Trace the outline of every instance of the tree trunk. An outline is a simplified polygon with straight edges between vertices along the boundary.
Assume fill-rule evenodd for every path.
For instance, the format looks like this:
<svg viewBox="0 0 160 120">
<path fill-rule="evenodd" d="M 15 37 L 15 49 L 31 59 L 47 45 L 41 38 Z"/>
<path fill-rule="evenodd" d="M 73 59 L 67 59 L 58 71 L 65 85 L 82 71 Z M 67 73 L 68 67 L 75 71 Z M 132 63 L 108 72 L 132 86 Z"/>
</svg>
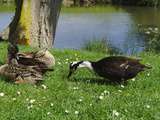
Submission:
<svg viewBox="0 0 160 120">
<path fill-rule="evenodd" d="M 56 28 L 57 22 L 59 16 L 61 5 L 62 0 L 16 0 L 16 12 L 14 18 L 9 27 L 10 28 L 9 35 L 9 42 L 11 42 L 13 44 L 17 44 L 17 43 L 21 44 L 30 45 L 36 47 L 44 48 L 45 47 L 52 47 L 52 46 L 54 42 Z"/>
</svg>

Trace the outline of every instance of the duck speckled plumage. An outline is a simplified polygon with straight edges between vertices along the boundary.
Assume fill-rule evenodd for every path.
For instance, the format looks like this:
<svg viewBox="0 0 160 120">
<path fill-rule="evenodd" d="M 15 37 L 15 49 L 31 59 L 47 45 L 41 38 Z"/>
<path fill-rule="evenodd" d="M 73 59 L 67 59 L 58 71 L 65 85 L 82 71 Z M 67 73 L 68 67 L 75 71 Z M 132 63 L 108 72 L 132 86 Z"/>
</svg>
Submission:
<svg viewBox="0 0 160 120">
<path fill-rule="evenodd" d="M 25 83 L 29 83 L 33 84 L 37 83 L 37 82 L 42 80 L 42 74 L 35 70 L 34 69 L 35 66 L 31 67 L 30 65 L 29 67 L 20 65 L 13 63 L 9 64 L 5 64 L 1 66 L 0 67 L 0 75 L 7 77 L 7 78 L 13 82 L 18 83 L 16 84 Z"/>
<path fill-rule="evenodd" d="M 17 52 L 19 51 L 17 46 L 12 46 L 14 45 L 9 44 L 8 49 L 8 64 L 13 58 L 17 60 L 18 64 L 26 66 L 36 66 L 36 70 L 38 70 L 40 72 L 44 73 L 49 70 L 53 70 L 53 68 L 55 64 L 55 59 L 53 55 L 46 49 L 41 50 L 33 52 Z"/>
<path fill-rule="evenodd" d="M 55 64 L 55 59 L 51 53 L 46 49 L 44 49 L 39 51 L 34 52 L 26 53 L 28 52 L 24 53 L 26 52 L 22 53 L 18 53 L 17 55 L 18 59 L 17 60 L 18 64 L 21 64 L 27 66 L 38 66 L 39 70 L 43 73 L 47 71 L 48 70 L 54 69 L 53 68 Z"/>
</svg>

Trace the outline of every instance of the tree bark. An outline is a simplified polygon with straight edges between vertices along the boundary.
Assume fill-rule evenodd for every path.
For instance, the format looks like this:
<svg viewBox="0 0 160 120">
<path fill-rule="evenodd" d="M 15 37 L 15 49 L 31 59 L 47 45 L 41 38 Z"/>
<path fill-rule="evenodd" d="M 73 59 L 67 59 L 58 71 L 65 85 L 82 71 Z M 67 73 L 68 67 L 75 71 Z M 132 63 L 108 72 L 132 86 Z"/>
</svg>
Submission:
<svg viewBox="0 0 160 120">
<path fill-rule="evenodd" d="M 51 47 L 53 46 L 54 42 L 55 35 L 57 22 L 59 16 L 61 5 L 62 0 L 16 0 L 16 10 L 15 15 L 13 20 L 9 26 L 10 30 L 9 31 L 9 42 L 15 44 L 19 43 L 20 44 L 30 45 L 36 47 L 42 48 Z"/>
</svg>

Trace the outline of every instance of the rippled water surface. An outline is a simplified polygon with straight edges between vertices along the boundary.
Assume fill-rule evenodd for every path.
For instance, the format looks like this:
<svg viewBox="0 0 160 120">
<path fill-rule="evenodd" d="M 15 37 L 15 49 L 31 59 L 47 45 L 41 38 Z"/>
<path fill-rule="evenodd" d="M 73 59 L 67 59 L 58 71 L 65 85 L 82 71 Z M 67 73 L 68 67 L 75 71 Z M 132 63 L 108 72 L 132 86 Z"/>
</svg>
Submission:
<svg viewBox="0 0 160 120">
<path fill-rule="evenodd" d="M 78 49 L 82 47 L 87 40 L 101 39 L 105 39 L 113 46 L 121 50 L 123 53 L 130 54 L 139 52 L 143 50 L 145 46 L 144 41 L 144 37 L 138 33 L 138 24 L 152 25 L 160 27 L 160 9 L 137 7 L 123 7 L 119 8 L 115 7 L 112 7 L 112 11 L 99 12 L 93 13 L 95 12 L 90 12 L 74 13 L 74 11 L 70 13 L 61 13 L 58 24 L 57 29 L 54 47 L 59 48 L 71 48 Z M 0 12 L 0 31 L 7 26 L 10 21 L 14 13 L 12 13 Z"/>
</svg>

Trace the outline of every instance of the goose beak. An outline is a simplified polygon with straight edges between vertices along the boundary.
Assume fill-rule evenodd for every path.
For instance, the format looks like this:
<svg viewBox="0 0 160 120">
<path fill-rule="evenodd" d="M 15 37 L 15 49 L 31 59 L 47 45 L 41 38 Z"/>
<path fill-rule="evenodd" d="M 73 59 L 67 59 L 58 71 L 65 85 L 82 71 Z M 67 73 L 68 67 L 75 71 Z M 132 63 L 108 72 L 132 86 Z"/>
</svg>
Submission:
<svg viewBox="0 0 160 120">
<path fill-rule="evenodd" d="M 68 76 L 68 78 L 70 78 L 74 71 L 73 69 L 70 69 Z"/>
</svg>

